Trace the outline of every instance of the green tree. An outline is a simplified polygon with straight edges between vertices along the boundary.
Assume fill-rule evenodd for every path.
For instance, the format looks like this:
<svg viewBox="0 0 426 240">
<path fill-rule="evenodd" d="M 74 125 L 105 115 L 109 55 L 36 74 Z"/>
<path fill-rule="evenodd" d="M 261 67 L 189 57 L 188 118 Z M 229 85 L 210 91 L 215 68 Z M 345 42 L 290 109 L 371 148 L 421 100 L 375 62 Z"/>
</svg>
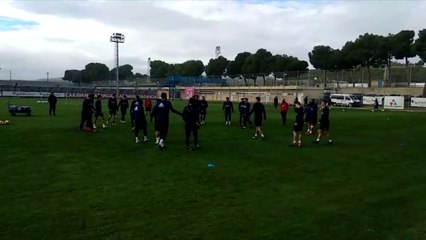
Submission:
<svg viewBox="0 0 426 240">
<path fill-rule="evenodd" d="M 266 80 L 266 76 L 270 74 L 272 71 L 274 59 L 271 53 L 265 49 L 261 48 L 254 54 L 257 58 L 257 62 L 258 66 L 257 68 L 258 70 L 257 75 L 263 78 L 263 85 L 265 85 Z"/>
<path fill-rule="evenodd" d="M 82 77 L 82 71 L 74 69 L 70 70 L 66 70 L 64 74 L 63 80 L 70 81 L 74 83 L 78 83 L 83 80 Z"/>
<path fill-rule="evenodd" d="M 132 71 L 133 69 L 132 65 L 126 64 L 125 65 L 119 66 L 119 79 L 120 81 L 127 80 L 132 80 L 134 79 L 134 75 Z M 111 79 L 115 79 L 116 77 L 116 68 L 115 68 L 110 71 L 111 77 Z"/>
<path fill-rule="evenodd" d="M 109 78 L 109 69 L 105 64 L 99 63 L 90 63 L 85 66 L 86 75 L 88 79 L 89 82 L 101 81 L 108 80 Z"/>
<path fill-rule="evenodd" d="M 210 59 L 210 60 L 205 69 L 207 75 L 210 76 L 214 76 L 223 75 L 229 63 L 229 62 L 225 57 L 221 56 L 220 56 L 216 59 Z"/>
<path fill-rule="evenodd" d="M 150 62 L 150 76 L 153 78 L 163 78 L 167 77 L 168 73 L 169 64 L 166 63 L 166 62 L 158 60 L 155 60 Z"/>
<path fill-rule="evenodd" d="M 182 64 L 182 75 L 187 76 L 201 76 L 201 75 L 204 71 L 205 68 L 203 62 L 200 60 L 190 60 L 183 63 Z"/>
<path fill-rule="evenodd" d="M 329 46 L 319 45 L 320 46 L 315 46 L 312 51 L 308 53 L 310 63 L 312 64 L 314 68 L 323 70 L 324 72 L 324 85 L 326 88 L 327 84 L 327 70 L 331 70 L 331 69 L 335 68 L 335 61 L 336 59 L 335 50 L 333 49 Z"/>
<path fill-rule="evenodd" d="M 246 59 L 241 69 L 242 72 L 245 77 L 249 76 L 248 77 L 253 79 L 254 83 L 255 87 L 256 85 L 256 81 L 257 73 L 259 73 L 259 65 L 260 67 L 258 56 L 254 54 L 252 54 Z"/>
<path fill-rule="evenodd" d="M 231 76 L 232 77 L 236 77 L 236 76 L 241 74 L 244 80 L 245 85 L 247 86 L 247 79 L 245 75 L 243 74 L 242 67 L 244 64 L 246 60 L 251 54 L 252 53 L 247 52 L 243 52 L 238 54 L 237 55 L 234 60 L 235 61 L 230 61 L 227 67 L 227 75 Z"/>
<path fill-rule="evenodd" d="M 389 49 L 389 42 L 387 42 L 388 39 L 382 36 L 367 33 L 360 36 L 354 41 L 354 56 L 361 61 L 361 66 L 367 67 L 368 71 L 368 87 L 371 87 L 371 66 L 377 66 L 382 64 L 390 58 L 388 53 Z"/>
</svg>

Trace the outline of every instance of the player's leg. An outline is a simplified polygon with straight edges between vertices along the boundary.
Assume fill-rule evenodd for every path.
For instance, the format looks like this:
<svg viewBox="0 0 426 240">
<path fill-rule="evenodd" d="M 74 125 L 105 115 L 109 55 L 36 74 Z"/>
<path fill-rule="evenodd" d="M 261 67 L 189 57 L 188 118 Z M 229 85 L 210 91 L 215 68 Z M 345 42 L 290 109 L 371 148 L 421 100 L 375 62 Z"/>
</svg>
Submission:
<svg viewBox="0 0 426 240">
<path fill-rule="evenodd" d="M 56 116 L 56 104 L 53 104 L 52 108 L 53 107 L 53 109 L 52 109 L 53 111 L 53 115 Z"/>
<path fill-rule="evenodd" d="M 139 121 L 135 121 L 135 126 L 134 133 L 135 139 L 135 143 L 139 143 L 141 142 L 139 138 L 139 131 L 141 128 Z"/>
<path fill-rule="evenodd" d="M 197 148 L 199 147 L 198 140 L 198 128 L 197 126 L 193 126 L 193 130 L 192 128 L 193 133 L 194 143 L 194 147 Z"/>
<path fill-rule="evenodd" d="M 84 129 L 84 125 L 86 121 L 87 117 L 86 118 L 86 114 L 81 114 L 81 118 L 80 127 L 79 127 L 82 132 Z"/>
<path fill-rule="evenodd" d="M 143 141 L 146 142 L 150 141 L 149 140 L 148 137 L 147 127 L 147 123 L 143 123 L 142 128 L 142 132 L 143 130 L 144 137 Z"/>
<path fill-rule="evenodd" d="M 318 144 L 319 143 L 323 133 L 322 129 L 322 125 L 321 125 L 319 130 L 318 128 L 318 132 L 316 140 L 314 143 Z"/>
<path fill-rule="evenodd" d="M 297 134 L 296 130 L 293 130 L 293 140 L 292 145 L 295 146 L 296 146 L 297 142 Z"/>
<path fill-rule="evenodd" d="M 298 132 L 298 141 L 297 146 L 300 147 L 301 147 L 302 143 L 302 137 L 303 133 L 302 135 L 303 131 L 299 131 L 301 132 Z"/>
<path fill-rule="evenodd" d="M 189 150 L 193 150 L 190 147 L 190 139 L 191 129 L 189 125 L 190 124 L 185 124 L 185 140 L 186 148 Z"/>
</svg>

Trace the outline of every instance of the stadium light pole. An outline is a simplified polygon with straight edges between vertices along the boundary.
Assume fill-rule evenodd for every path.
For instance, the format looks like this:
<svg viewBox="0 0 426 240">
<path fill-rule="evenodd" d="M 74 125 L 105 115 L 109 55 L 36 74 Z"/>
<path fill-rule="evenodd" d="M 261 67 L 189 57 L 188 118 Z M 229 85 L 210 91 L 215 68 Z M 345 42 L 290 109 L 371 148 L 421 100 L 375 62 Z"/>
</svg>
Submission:
<svg viewBox="0 0 426 240">
<path fill-rule="evenodd" d="M 119 43 L 124 43 L 125 38 L 123 34 L 119 33 L 113 33 L 110 38 L 110 42 L 114 42 L 115 44 L 115 54 L 116 72 L 116 93 L 118 96 L 119 92 Z"/>
</svg>

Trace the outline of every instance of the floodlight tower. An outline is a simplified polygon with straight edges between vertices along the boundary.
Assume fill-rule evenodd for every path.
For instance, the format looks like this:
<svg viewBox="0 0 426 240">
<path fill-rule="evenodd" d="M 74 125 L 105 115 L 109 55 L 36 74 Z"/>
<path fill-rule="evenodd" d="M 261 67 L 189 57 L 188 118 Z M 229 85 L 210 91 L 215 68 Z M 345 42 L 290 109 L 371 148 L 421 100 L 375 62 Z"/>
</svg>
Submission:
<svg viewBox="0 0 426 240">
<path fill-rule="evenodd" d="M 116 72 L 116 93 L 118 96 L 119 92 L 119 43 L 124 43 L 125 38 L 123 34 L 119 33 L 113 33 L 110 38 L 110 42 L 114 42 L 115 44 L 115 54 Z"/>
<path fill-rule="evenodd" d="M 147 74 L 146 72 L 147 76 L 147 84 L 151 83 L 150 82 L 150 75 L 151 65 L 150 67 L 151 62 L 151 58 L 149 57 L 147 61 Z"/>
<path fill-rule="evenodd" d="M 217 59 L 221 54 L 221 47 L 220 46 L 216 46 L 215 50 L 216 58 Z"/>
</svg>

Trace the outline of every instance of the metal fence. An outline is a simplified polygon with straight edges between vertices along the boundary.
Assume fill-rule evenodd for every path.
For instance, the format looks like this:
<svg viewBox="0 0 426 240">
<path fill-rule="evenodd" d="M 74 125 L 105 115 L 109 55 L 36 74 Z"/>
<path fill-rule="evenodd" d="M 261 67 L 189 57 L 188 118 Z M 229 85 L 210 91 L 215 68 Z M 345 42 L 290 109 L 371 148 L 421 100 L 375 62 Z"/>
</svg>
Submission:
<svg viewBox="0 0 426 240">
<path fill-rule="evenodd" d="M 277 86 L 294 86 L 327 87 L 341 88 L 350 87 L 368 87 L 370 82 L 371 87 L 424 87 L 426 80 L 426 67 L 414 66 L 411 65 L 407 67 L 403 66 L 391 66 L 390 71 L 386 68 L 363 68 L 336 70 L 311 70 L 300 72 L 296 71 L 283 73 L 253 74 L 241 74 L 233 76 L 221 76 L 195 77 L 177 76 L 166 78 L 154 78 L 136 79 L 129 81 L 120 81 L 119 85 L 122 89 L 127 87 L 136 89 L 148 87 L 157 88 L 172 86 Z M 79 89 L 95 89 L 101 87 L 115 87 L 117 83 L 113 80 L 109 80 L 89 83 L 74 83 L 66 81 L 51 82 L 41 81 L 15 81 L 17 80 L 3 81 L 0 80 L 0 87 L 9 90 L 26 87 L 38 87 L 43 90 L 66 88 Z"/>
</svg>

